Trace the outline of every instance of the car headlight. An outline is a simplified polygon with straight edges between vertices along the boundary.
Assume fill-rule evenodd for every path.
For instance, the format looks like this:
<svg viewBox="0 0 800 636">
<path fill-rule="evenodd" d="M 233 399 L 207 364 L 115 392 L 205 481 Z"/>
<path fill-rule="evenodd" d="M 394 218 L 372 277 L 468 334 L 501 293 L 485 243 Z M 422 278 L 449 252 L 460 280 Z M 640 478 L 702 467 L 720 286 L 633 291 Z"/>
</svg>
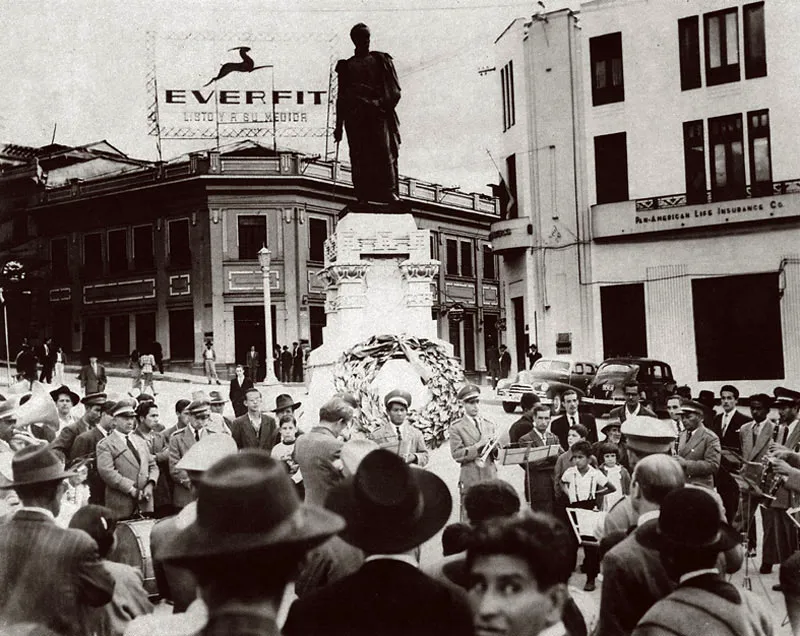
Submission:
<svg viewBox="0 0 800 636">
<path fill-rule="evenodd" d="M 549 384 L 546 382 L 540 382 L 538 386 L 538 390 L 545 392 L 547 392 L 549 388 Z"/>
</svg>

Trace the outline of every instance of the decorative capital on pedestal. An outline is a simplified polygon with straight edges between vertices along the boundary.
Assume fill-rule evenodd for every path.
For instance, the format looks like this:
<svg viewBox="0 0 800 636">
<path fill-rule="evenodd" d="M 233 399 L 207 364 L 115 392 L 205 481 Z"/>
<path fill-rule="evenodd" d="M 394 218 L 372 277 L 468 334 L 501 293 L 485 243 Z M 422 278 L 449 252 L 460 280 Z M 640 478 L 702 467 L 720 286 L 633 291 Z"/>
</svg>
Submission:
<svg viewBox="0 0 800 636">
<path fill-rule="evenodd" d="M 322 280 L 328 288 L 336 287 L 344 282 L 360 282 L 364 280 L 369 266 L 368 262 L 358 264 L 350 264 L 332 265 L 322 270 L 317 274 Z"/>
<path fill-rule="evenodd" d="M 424 261 L 418 261 L 414 262 L 407 260 L 399 264 L 400 269 L 403 277 L 406 281 L 413 282 L 423 281 L 425 282 L 432 281 L 438 274 L 440 266 L 440 262 L 436 260 Z"/>
</svg>

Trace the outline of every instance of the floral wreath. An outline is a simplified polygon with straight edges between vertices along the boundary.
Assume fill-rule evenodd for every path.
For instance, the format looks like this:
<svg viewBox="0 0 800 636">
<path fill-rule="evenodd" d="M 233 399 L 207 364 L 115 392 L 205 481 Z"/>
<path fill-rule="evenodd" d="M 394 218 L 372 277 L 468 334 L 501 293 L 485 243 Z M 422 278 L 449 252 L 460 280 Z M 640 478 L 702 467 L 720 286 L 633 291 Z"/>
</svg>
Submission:
<svg viewBox="0 0 800 636">
<path fill-rule="evenodd" d="M 421 410 L 409 409 L 408 422 L 422 432 L 428 448 L 435 448 L 443 443 L 449 422 L 461 415 L 461 406 L 457 399 L 457 386 L 463 384 L 464 378 L 459 360 L 449 356 L 442 346 L 430 340 L 402 335 L 383 335 L 374 337 L 347 350 L 337 362 L 334 371 L 334 385 L 337 391 L 352 393 L 362 404 L 362 416 L 358 426 L 361 432 L 368 434 L 387 421 L 380 397 L 372 384 L 383 365 L 392 358 L 403 358 L 408 360 L 430 392 L 432 398 Z"/>
</svg>

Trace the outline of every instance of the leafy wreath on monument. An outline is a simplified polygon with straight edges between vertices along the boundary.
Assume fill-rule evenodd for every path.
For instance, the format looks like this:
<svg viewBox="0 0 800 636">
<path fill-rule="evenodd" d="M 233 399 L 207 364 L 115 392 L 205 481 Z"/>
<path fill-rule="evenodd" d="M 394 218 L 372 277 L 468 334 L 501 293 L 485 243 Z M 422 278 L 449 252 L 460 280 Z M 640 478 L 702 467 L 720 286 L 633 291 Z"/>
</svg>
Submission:
<svg viewBox="0 0 800 636">
<path fill-rule="evenodd" d="M 430 340 L 403 335 L 383 335 L 372 337 L 346 351 L 337 362 L 334 371 L 334 385 L 337 391 L 352 393 L 362 404 L 362 417 L 358 425 L 362 433 L 369 434 L 387 420 L 379 394 L 373 386 L 373 382 L 380 370 L 387 361 L 394 358 L 406 359 L 419 374 L 420 378 L 431 394 L 431 400 L 420 410 L 409 408 L 408 422 L 421 431 L 429 448 L 435 448 L 443 443 L 449 423 L 461 414 L 461 406 L 457 399 L 457 387 L 465 382 L 459 359 L 450 357 L 442 346 Z"/>
</svg>

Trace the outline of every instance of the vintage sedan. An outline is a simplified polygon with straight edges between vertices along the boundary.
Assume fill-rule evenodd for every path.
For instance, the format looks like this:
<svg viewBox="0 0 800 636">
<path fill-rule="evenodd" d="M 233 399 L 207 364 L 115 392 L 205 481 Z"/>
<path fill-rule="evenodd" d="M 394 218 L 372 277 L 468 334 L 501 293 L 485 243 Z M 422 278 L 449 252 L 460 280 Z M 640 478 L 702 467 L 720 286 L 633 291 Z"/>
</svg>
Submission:
<svg viewBox="0 0 800 636">
<path fill-rule="evenodd" d="M 624 384 L 636 380 L 645 398 L 653 405 L 654 410 L 660 415 L 666 413 L 666 399 L 675 392 L 676 386 L 670 365 L 660 360 L 635 357 L 619 357 L 605 360 L 598 368 L 595 376 L 588 388 L 588 395 L 582 402 L 591 405 L 594 416 L 603 416 L 615 407 L 624 404 Z"/>
<path fill-rule="evenodd" d="M 535 363 L 532 369 L 521 371 L 513 378 L 499 380 L 497 387 L 497 395 L 501 400 L 505 412 L 512 413 L 518 405 L 522 394 L 531 392 L 537 395 L 542 403 L 550 405 L 554 413 L 560 412 L 562 407 L 561 396 L 566 389 L 575 389 L 580 397 L 584 396 L 596 370 L 596 366 L 592 362 L 542 358 Z"/>
</svg>

